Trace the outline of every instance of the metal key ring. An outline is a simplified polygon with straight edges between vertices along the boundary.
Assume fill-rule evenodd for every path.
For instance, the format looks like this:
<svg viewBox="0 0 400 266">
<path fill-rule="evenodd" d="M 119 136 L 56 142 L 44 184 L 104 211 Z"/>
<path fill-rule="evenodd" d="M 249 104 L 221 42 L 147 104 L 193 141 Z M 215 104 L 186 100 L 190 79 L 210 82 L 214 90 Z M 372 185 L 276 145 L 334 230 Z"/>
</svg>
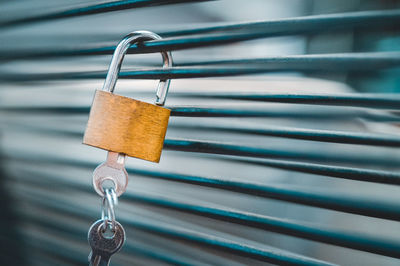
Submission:
<svg viewBox="0 0 400 266">
<path fill-rule="evenodd" d="M 124 154 L 108 151 L 106 162 L 103 163 L 96 168 L 93 173 L 93 178 L 92 180 L 95 191 L 102 197 L 106 196 L 105 195 L 103 186 L 104 182 L 108 180 L 112 182 L 116 193 L 118 197 L 125 192 L 128 184 L 128 174 L 126 170 L 124 165 L 126 156 Z"/>
<path fill-rule="evenodd" d="M 116 223 L 114 206 L 118 204 L 118 200 L 114 189 L 112 188 L 108 188 L 106 189 L 105 190 L 105 195 L 102 200 L 102 213 L 103 227 L 103 231 L 105 231 L 106 230 L 108 225 L 111 224 L 111 231 L 114 232 L 115 230 L 115 225 Z"/>
</svg>

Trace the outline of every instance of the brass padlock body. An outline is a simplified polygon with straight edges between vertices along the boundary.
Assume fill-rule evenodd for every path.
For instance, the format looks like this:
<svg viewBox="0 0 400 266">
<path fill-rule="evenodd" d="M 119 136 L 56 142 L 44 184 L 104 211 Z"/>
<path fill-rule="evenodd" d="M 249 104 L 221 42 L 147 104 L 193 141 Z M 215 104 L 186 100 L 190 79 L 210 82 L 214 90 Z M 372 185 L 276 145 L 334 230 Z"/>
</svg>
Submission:
<svg viewBox="0 0 400 266">
<path fill-rule="evenodd" d="M 91 108 L 88 122 L 83 141 L 84 144 L 119 153 L 123 153 L 129 156 L 138 158 L 154 162 L 159 162 L 167 129 L 170 114 L 170 110 L 159 106 L 100 90 L 96 90 L 95 96 Z"/>
</svg>

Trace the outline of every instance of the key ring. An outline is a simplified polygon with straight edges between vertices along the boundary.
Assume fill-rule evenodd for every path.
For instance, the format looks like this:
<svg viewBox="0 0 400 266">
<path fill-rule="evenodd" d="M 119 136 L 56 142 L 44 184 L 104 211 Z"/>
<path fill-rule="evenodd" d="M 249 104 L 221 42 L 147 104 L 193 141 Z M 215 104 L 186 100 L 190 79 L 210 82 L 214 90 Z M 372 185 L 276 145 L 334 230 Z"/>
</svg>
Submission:
<svg viewBox="0 0 400 266">
<path fill-rule="evenodd" d="M 102 200 L 102 214 L 101 214 L 103 222 L 103 231 L 106 231 L 108 225 L 111 224 L 111 231 L 115 233 L 115 225 L 116 223 L 114 205 L 115 207 L 118 203 L 118 198 L 115 192 L 114 188 L 106 188 L 105 191 L 105 195 Z"/>
</svg>

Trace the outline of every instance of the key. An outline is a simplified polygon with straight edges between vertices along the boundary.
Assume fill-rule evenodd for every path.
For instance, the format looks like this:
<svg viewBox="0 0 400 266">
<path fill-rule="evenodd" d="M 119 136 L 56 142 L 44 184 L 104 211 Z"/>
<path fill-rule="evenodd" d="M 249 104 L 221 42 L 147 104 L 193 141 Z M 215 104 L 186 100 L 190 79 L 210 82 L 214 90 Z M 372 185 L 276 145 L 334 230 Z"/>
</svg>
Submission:
<svg viewBox="0 0 400 266">
<path fill-rule="evenodd" d="M 89 266 L 108 266 L 110 261 L 111 256 L 117 252 L 121 249 L 125 241 L 125 233 L 124 229 L 120 223 L 116 221 L 115 224 L 115 230 L 114 235 L 109 237 L 103 235 L 103 228 L 104 220 L 97 220 L 90 228 L 88 234 L 88 241 L 90 246 L 92 250 L 89 256 Z"/>
<path fill-rule="evenodd" d="M 104 197 L 104 192 L 103 185 L 104 181 L 109 180 L 113 182 L 115 191 L 118 197 L 125 192 L 128 184 L 128 174 L 125 168 L 125 159 L 126 155 L 124 154 L 113 152 L 108 152 L 107 156 L 107 160 L 96 168 L 93 173 L 93 185 L 95 190 L 100 196 Z"/>
</svg>

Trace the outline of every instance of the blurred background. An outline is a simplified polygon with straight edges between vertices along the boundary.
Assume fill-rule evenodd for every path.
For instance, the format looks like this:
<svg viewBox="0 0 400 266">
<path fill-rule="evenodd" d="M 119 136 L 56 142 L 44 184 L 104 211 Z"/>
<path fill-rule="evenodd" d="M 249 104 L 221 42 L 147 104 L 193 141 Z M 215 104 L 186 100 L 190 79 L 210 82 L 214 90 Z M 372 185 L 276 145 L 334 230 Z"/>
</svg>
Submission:
<svg viewBox="0 0 400 266">
<path fill-rule="evenodd" d="M 83 145 L 82 140 L 94 91 L 101 89 L 115 44 L 131 31 L 150 29 L 166 40 L 146 42 L 142 47 L 133 46 L 124 61 L 115 93 L 150 102 L 155 101 L 155 89 L 159 78 L 172 78 L 166 105 L 172 112 L 160 165 L 128 157 L 126 166 L 130 176 L 128 191 L 120 198 L 116 216 L 128 234 L 122 251 L 112 257 L 112 265 L 399 265 L 400 251 L 400 129 L 400 77 L 400 3 L 396 1 L 345 0 L 215 1 L 67 1 L 19 0 L 0 2 L 0 149 L 1 159 L 0 200 L 2 212 L 0 230 L 0 265 L 87 265 L 89 250 L 86 237 L 88 228 L 101 215 L 101 200 L 92 187 L 92 170 L 106 159 L 106 151 Z M 175 68 L 162 70 L 159 51 L 172 50 Z"/>
</svg>

